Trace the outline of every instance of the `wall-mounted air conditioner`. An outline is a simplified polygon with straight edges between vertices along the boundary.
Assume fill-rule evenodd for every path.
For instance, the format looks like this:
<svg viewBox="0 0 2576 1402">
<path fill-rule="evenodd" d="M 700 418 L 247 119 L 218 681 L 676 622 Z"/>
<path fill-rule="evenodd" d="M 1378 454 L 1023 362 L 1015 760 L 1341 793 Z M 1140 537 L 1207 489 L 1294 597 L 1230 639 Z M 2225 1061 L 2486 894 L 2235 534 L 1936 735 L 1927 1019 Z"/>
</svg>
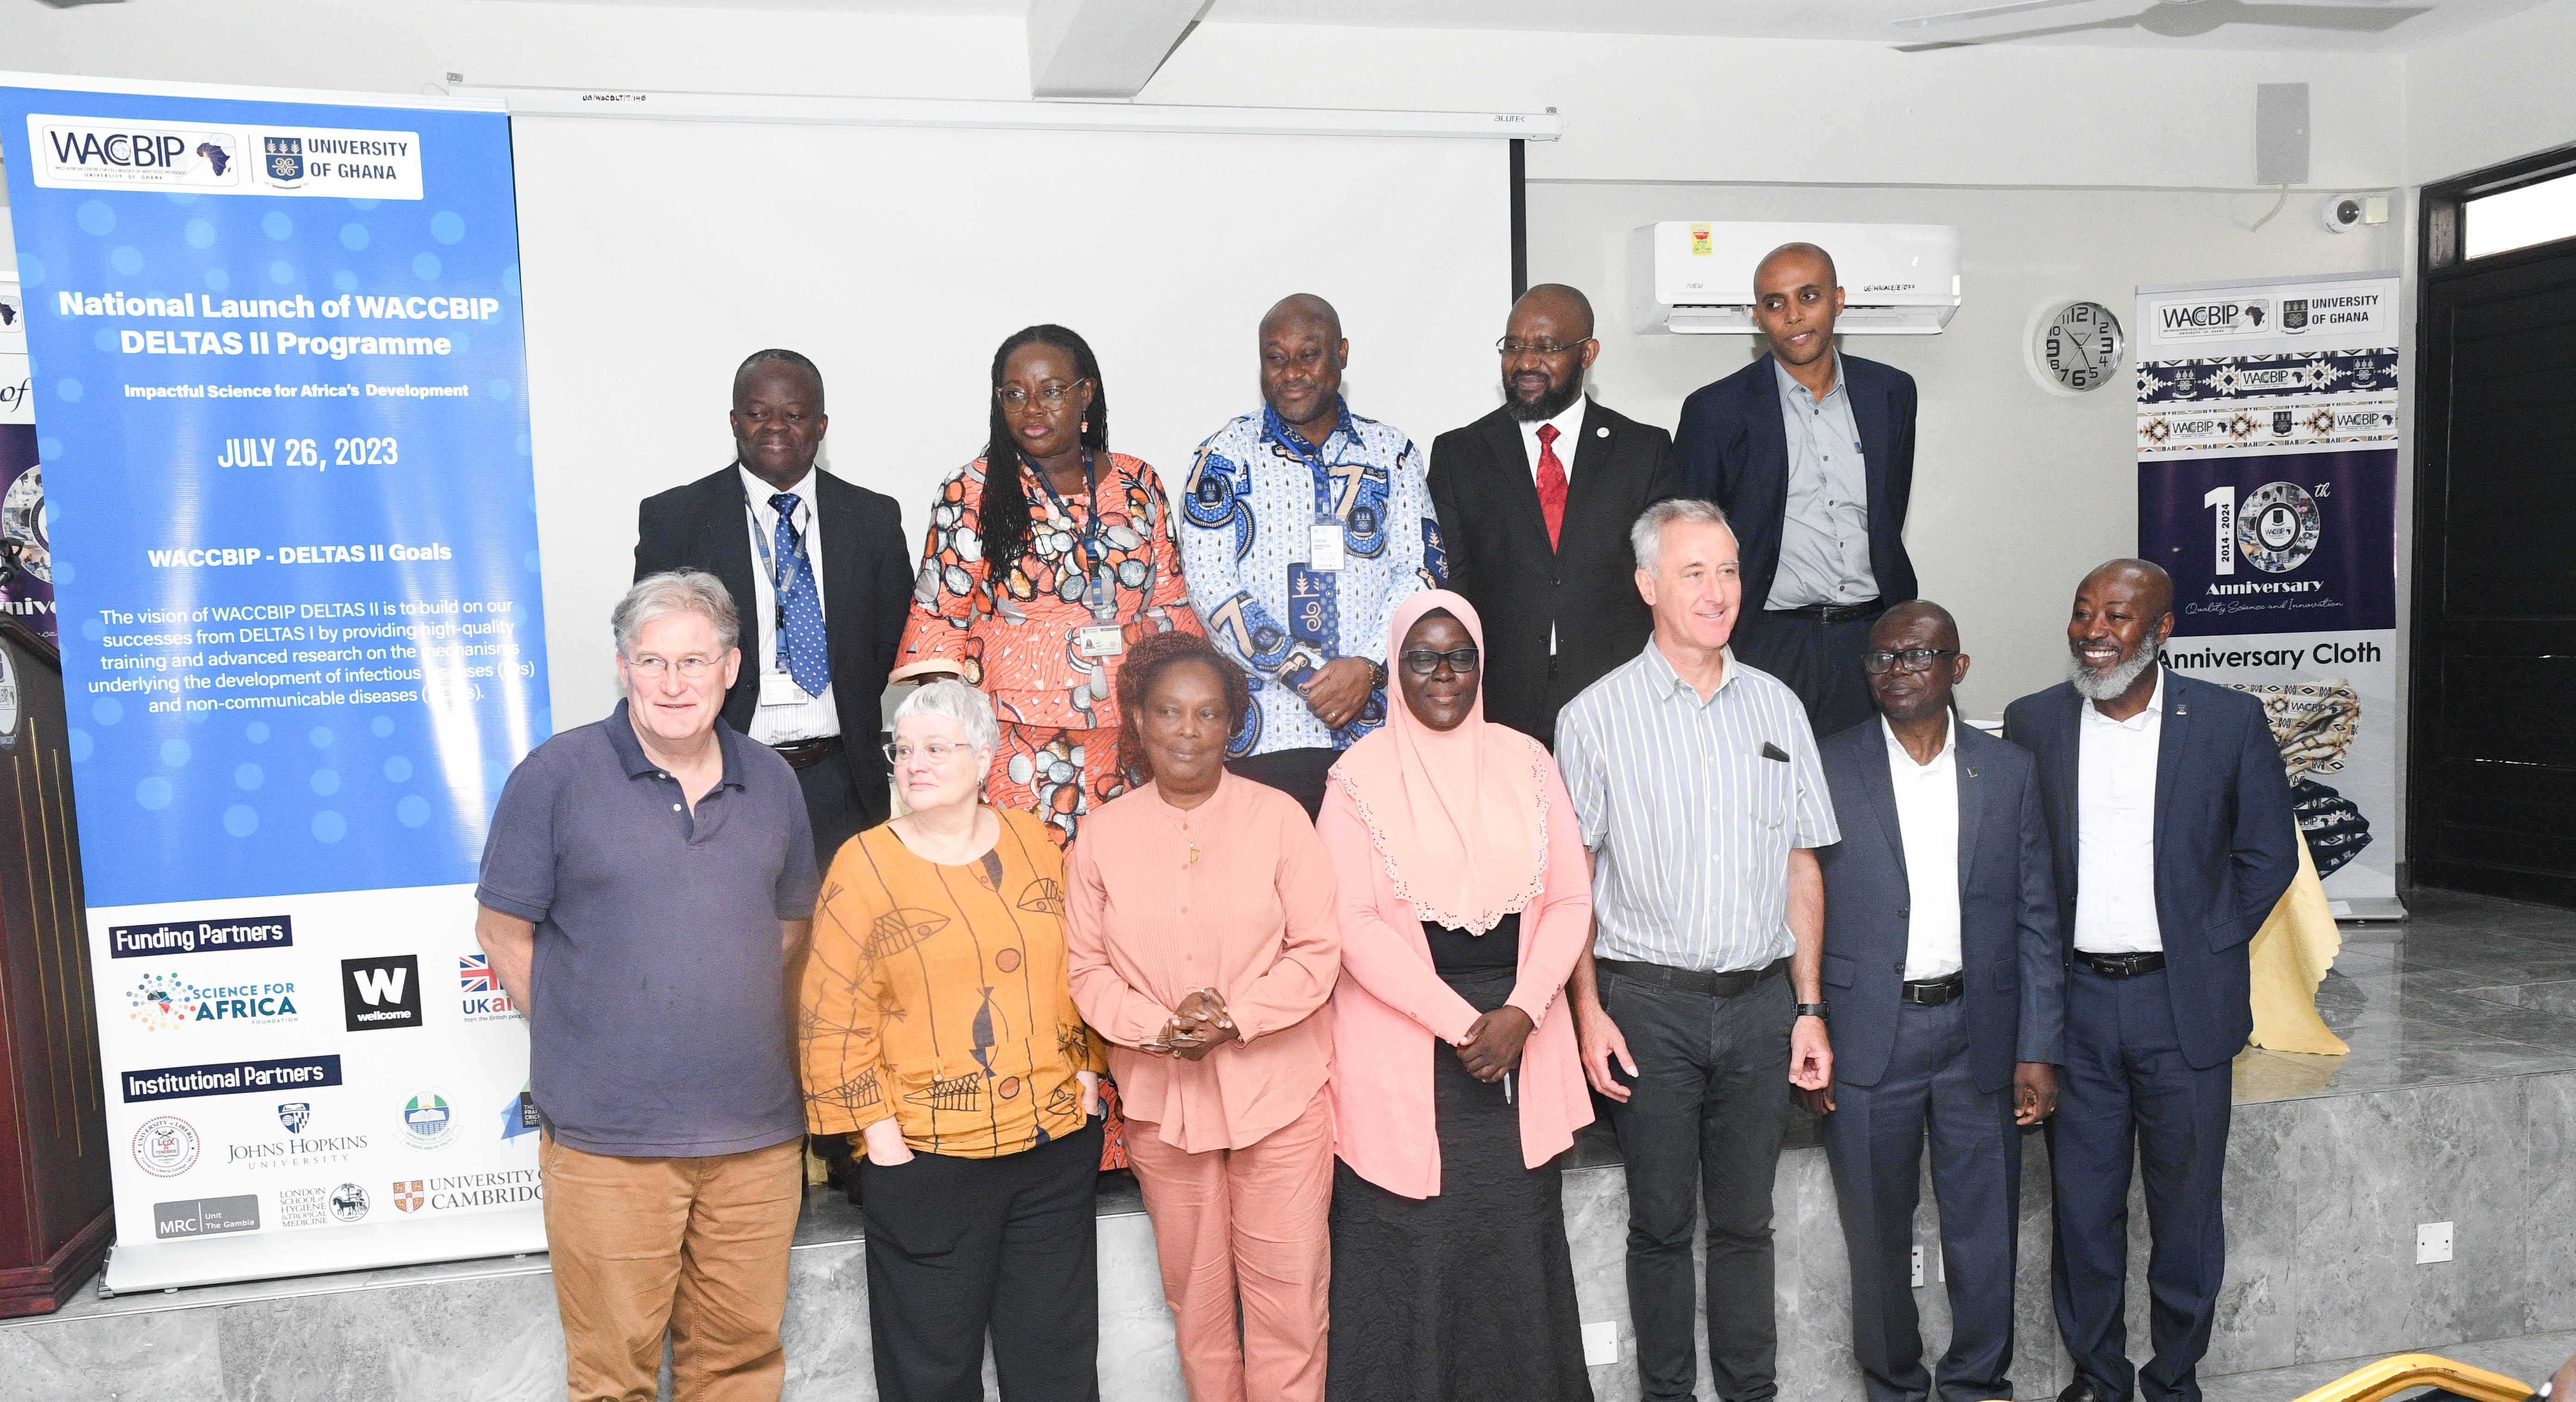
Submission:
<svg viewBox="0 0 2576 1402">
<path fill-rule="evenodd" d="M 1756 263 L 1771 250 L 1789 241 L 1814 243 L 1832 255 L 1847 301 L 1836 330 L 1848 334 L 1935 334 L 1942 329 L 1960 304 L 1960 239 L 1957 227 L 1936 225 L 1691 221 L 1670 221 L 1637 228 L 1632 237 L 1631 287 L 1635 289 L 1638 330 L 1691 334 L 1754 334 L 1753 286 Z"/>
</svg>

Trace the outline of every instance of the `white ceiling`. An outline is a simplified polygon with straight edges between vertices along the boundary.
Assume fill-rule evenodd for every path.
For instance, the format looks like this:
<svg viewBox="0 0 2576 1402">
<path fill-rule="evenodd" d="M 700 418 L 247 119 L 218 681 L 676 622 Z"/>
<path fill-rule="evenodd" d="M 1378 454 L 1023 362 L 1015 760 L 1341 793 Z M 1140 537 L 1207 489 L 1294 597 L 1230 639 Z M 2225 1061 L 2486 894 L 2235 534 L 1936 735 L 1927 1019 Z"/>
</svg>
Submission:
<svg viewBox="0 0 2576 1402">
<path fill-rule="evenodd" d="M 1208 0 L 1202 22 L 1840 40 L 1896 45 L 2016 37 L 2027 43 L 2266 50 L 2404 51 L 2463 33 L 2517 12 L 2567 0 L 2147 0 L 2077 0 L 2054 8 L 1926 29 L 1899 27 L 1896 20 L 1972 8 L 1988 0 Z M 1024 16 L 1030 0 L 580 0 L 585 3 L 670 5 L 688 8 L 1003 17 Z"/>
</svg>

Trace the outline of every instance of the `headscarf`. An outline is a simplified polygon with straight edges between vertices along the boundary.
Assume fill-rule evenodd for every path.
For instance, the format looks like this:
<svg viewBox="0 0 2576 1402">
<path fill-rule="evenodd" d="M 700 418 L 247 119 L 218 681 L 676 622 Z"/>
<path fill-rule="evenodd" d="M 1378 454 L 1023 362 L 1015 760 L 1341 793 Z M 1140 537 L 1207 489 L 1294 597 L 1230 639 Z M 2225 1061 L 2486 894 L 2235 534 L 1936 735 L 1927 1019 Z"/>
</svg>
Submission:
<svg viewBox="0 0 2576 1402">
<path fill-rule="evenodd" d="M 1482 934 L 1528 905 L 1541 891 L 1546 866 L 1546 757 L 1533 738 L 1484 719 L 1481 678 L 1467 716 L 1455 729 L 1437 732 L 1414 715 L 1395 681 L 1406 637 L 1420 619 L 1437 610 L 1452 614 L 1482 654 L 1484 644 L 1480 616 L 1464 597 L 1444 589 L 1415 593 L 1398 607 L 1389 625 L 1386 654 L 1390 672 L 1387 725 L 1353 745 L 1331 772 L 1353 799 L 1396 891 L 1427 921 Z"/>
</svg>

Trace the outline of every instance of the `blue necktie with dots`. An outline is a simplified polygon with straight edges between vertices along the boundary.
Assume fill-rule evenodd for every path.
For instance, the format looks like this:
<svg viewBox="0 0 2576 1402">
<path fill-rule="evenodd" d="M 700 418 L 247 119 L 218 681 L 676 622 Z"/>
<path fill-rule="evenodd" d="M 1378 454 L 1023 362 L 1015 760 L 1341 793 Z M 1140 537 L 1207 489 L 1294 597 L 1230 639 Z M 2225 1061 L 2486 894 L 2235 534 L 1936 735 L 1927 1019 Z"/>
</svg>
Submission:
<svg viewBox="0 0 2576 1402">
<path fill-rule="evenodd" d="M 797 685 L 809 695 L 819 697 L 830 681 L 824 622 L 812 569 L 793 519 L 801 501 L 795 493 L 775 493 L 769 500 L 777 516 L 774 549 L 784 577 L 772 576 L 777 591 L 778 657 Z"/>
</svg>

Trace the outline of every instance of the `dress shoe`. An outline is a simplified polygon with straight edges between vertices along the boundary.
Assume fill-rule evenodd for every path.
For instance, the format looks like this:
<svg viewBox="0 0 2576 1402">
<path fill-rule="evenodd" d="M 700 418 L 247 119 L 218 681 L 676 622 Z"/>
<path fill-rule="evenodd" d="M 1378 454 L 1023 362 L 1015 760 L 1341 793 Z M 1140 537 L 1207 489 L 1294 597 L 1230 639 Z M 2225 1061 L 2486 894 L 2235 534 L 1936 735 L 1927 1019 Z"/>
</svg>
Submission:
<svg viewBox="0 0 2576 1402">
<path fill-rule="evenodd" d="M 2058 1394 L 2058 1402 L 2115 1402 L 2098 1391 L 2089 1379 L 2081 1377 Z"/>
</svg>

